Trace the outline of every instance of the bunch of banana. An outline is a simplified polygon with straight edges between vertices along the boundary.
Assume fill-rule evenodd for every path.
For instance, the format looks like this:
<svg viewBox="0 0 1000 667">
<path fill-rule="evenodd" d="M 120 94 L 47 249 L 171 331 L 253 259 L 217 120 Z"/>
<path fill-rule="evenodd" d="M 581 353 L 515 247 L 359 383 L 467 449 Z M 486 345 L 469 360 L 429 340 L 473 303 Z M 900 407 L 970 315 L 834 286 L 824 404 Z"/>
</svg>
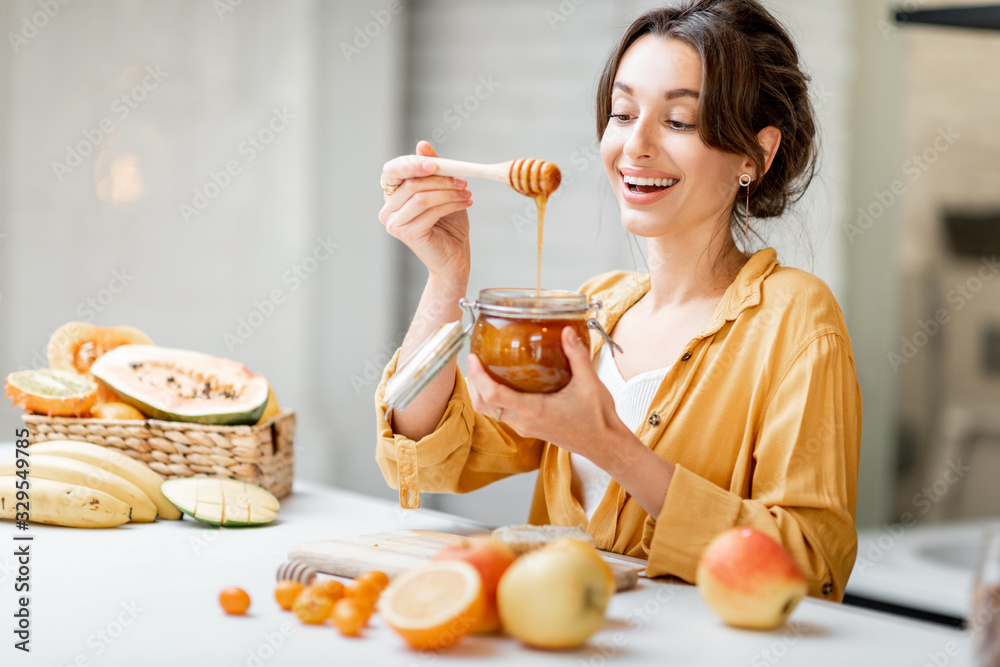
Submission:
<svg viewBox="0 0 1000 667">
<path fill-rule="evenodd" d="M 63 440 L 39 443 L 29 447 L 30 513 L 31 521 L 74 527 L 112 527 L 129 521 L 150 522 L 159 516 L 165 519 L 180 519 L 181 513 L 161 493 L 160 488 L 163 478 L 143 463 L 110 448 L 83 442 Z M 0 518 L 14 518 L 16 505 L 16 458 L 0 464 Z"/>
</svg>

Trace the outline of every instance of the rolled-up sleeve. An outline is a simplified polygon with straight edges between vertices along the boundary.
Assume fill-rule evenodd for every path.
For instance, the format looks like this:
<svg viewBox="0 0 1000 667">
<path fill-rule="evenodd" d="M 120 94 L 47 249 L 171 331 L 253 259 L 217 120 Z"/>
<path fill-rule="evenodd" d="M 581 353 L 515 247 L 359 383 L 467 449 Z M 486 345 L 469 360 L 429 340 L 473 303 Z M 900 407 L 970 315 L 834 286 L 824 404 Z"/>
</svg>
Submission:
<svg viewBox="0 0 1000 667">
<path fill-rule="evenodd" d="M 399 491 L 400 506 L 404 508 L 419 508 L 421 491 L 436 493 L 465 493 L 482 487 L 504 477 L 537 469 L 540 464 L 544 441 L 519 437 L 512 429 L 474 410 L 466 382 L 460 371 L 456 369 L 455 389 L 439 422 L 433 432 L 418 441 L 394 433 L 386 415 L 387 407 L 384 400 L 386 382 L 395 372 L 399 353 L 398 349 L 385 370 L 375 395 L 377 429 L 376 460 L 387 483 Z"/>
<path fill-rule="evenodd" d="M 706 545 L 723 530 L 738 526 L 754 527 L 776 539 L 791 553 L 809 581 L 809 595 L 840 601 L 856 557 L 855 503 L 861 431 L 861 398 L 849 342 L 838 333 L 826 332 L 802 344 L 756 417 L 753 469 L 747 493 L 736 480 L 728 490 L 678 465 L 658 516 L 647 518 L 643 530 L 643 545 L 649 557 L 648 575 L 673 574 L 694 582 L 698 561 Z"/>
</svg>

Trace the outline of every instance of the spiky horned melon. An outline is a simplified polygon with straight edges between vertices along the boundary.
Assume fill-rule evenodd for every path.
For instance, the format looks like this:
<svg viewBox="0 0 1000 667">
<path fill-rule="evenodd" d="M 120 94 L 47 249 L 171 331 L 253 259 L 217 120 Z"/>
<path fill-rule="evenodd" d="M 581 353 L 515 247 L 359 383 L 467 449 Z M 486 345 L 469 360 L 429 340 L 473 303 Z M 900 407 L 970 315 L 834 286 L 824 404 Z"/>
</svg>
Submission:
<svg viewBox="0 0 1000 667">
<path fill-rule="evenodd" d="M 29 412 L 51 416 L 74 417 L 86 416 L 97 400 L 98 394 L 98 385 L 92 379 L 85 376 L 51 369 L 38 369 L 14 372 L 7 376 L 5 382 L 5 393 L 12 401 L 13 405 L 21 407 Z"/>
<path fill-rule="evenodd" d="M 132 405 L 144 414 L 155 419 L 221 425 L 254 424 L 261 418 L 268 400 L 268 383 L 264 377 L 251 373 L 240 363 L 202 353 L 144 345 L 123 345 L 101 355 L 90 368 L 91 373 L 101 382 L 109 386 L 123 401 Z"/>
</svg>

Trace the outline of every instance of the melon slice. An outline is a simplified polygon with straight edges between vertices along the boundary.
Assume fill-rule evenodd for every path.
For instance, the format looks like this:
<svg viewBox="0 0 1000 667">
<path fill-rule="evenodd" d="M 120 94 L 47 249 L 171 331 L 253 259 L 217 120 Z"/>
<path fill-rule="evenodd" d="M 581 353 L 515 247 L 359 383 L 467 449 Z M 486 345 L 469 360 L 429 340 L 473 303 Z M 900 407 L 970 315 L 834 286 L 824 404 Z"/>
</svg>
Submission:
<svg viewBox="0 0 1000 667">
<path fill-rule="evenodd" d="M 201 522 L 216 526 L 235 527 L 261 525 L 273 521 L 277 516 L 280 504 L 276 497 L 260 486 L 238 480 L 204 477 L 190 477 L 167 480 L 160 486 L 164 496 L 182 512 Z"/>
<path fill-rule="evenodd" d="M 131 326 L 116 326 L 102 327 L 90 323 L 73 321 L 64 324 L 53 333 L 48 344 L 47 355 L 50 368 L 84 375 L 91 379 L 89 369 L 95 359 L 106 352 L 121 345 L 132 344 L 153 344 L 152 340 L 143 332 Z M 97 400 L 102 403 L 119 400 L 109 387 L 100 385 Z"/>
<path fill-rule="evenodd" d="M 255 424 L 263 415 L 268 401 L 269 389 L 267 379 L 249 371 L 238 362 L 196 352 L 136 344 L 120 346 L 98 357 L 89 370 L 99 380 L 112 388 L 120 398 L 151 418 L 172 421 L 220 425 Z"/>
</svg>

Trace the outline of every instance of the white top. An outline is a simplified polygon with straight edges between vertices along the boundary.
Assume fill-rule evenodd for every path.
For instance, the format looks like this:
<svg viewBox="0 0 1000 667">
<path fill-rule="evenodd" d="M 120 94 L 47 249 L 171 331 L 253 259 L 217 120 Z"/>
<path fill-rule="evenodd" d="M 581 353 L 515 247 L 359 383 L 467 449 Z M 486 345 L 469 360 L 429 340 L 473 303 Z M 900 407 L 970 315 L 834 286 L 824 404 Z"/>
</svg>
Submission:
<svg viewBox="0 0 1000 667">
<path fill-rule="evenodd" d="M 604 344 L 594 361 L 598 377 L 607 388 L 613 398 L 618 416 L 631 431 L 635 432 L 645 420 L 653 399 L 670 367 L 640 373 L 626 382 L 622 376 L 611 353 L 610 345 Z M 589 521 L 603 497 L 611 478 L 609 474 L 586 458 L 576 454 L 571 454 L 572 481 L 571 486 L 573 495 L 580 500 Z"/>
</svg>

